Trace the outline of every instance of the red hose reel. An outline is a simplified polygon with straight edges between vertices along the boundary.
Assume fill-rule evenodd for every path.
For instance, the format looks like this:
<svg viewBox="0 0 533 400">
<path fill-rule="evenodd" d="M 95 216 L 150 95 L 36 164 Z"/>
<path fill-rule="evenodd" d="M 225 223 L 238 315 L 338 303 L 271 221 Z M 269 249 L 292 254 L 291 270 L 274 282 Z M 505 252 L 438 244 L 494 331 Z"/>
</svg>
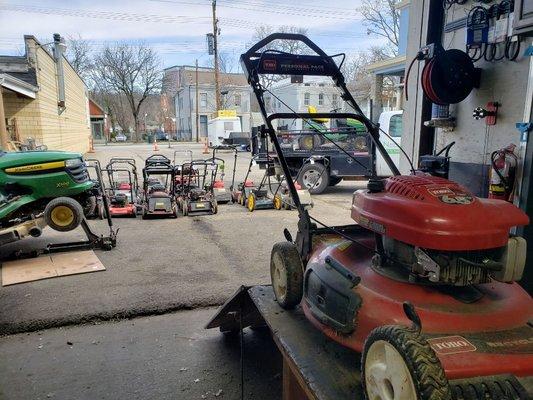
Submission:
<svg viewBox="0 0 533 400">
<path fill-rule="evenodd" d="M 464 100 L 471 92 L 474 88 L 479 87 L 480 69 L 475 67 L 468 54 L 461 50 L 455 49 L 444 50 L 440 45 L 431 44 L 419 50 L 417 57 L 412 61 L 419 60 L 426 60 L 421 77 L 421 82 L 422 88 L 426 96 L 434 103 L 440 105 L 445 105 L 458 103 Z"/>
</svg>

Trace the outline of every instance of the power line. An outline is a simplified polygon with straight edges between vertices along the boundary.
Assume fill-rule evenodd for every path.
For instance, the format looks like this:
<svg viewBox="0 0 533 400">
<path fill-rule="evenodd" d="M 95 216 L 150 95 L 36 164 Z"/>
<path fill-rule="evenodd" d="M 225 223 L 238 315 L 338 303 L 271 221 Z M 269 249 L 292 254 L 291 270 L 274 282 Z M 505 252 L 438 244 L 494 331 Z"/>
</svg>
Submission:
<svg viewBox="0 0 533 400">
<path fill-rule="evenodd" d="M 345 14 L 344 12 L 341 16 L 337 11 L 334 15 L 325 10 L 297 8 L 292 7 L 283 9 L 279 9 L 279 7 L 272 8 L 272 7 L 249 6 L 231 5 L 227 3 L 224 3 L 219 6 L 223 7 L 247 11 L 252 11 L 285 15 L 293 15 L 310 18 L 325 19 L 346 20 L 348 21 L 360 16 L 355 14 L 351 16 Z M 193 3 L 181 0 L 149 0 L 155 2 L 191 5 L 199 6 L 197 3 Z"/>
<path fill-rule="evenodd" d="M 116 12 L 108 11 L 104 12 L 87 10 L 73 9 L 66 9 L 45 7 L 26 5 L 22 5 L 0 4 L 0 10 L 17 12 L 43 14 L 48 15 L 60 15 L 76 17 L 81 17 L 124 21 L 129 22 L 167 23 L 177 24 L 182 23 L 196 23 L 200 20 L 204 20 L 208 21 L 210 17 L 188 16 L 172 16 L 164 15 L 140 14 L 121 12 Z"/>
</svg>

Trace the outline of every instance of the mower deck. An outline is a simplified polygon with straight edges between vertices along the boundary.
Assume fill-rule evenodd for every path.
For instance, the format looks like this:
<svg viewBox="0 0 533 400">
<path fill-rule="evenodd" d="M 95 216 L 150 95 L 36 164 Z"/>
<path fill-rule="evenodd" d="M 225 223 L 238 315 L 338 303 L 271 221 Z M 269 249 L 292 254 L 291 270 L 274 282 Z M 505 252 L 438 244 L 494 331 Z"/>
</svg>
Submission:
<svg viewBox="0 0 533 400">
<path fill-rule="evenodd" d="M 320 400 L 324 399 L 363 399 L 360 380 L 360 354 L 342 346 L 330 340 L 318 330 L 313 329 L 300 307 L 292 311 L 282 310 L 277 303 L 270 286 L 255 286 L 253 287 L 241 287 L 219 310 L 207 325 L 207 329 L 219 327 L 223 332 L 238 330 L 240 326 L 240 310 L 242 310 L 242 327 L 267 325 L 283 358 L 283 390 L 285 398 L 312 399 Z M 470 379 L 456 379 L 449 381 L 455 393 L 466 393 L 465 400 L 476 399 L 474 389 L 478 393 L 485 393 L 484 390 L 493 390 L 499 386 L 504 387 L 512 393 L 515 399 L 529 399 L 533 394 L 533 378 L 515 377 L 507 374 L 502 375 Z M 493 392 L 494 398 L 498 398 L 498 392 Z M 473 394 L 468 397 L 468 391 Z"/>
</svg>

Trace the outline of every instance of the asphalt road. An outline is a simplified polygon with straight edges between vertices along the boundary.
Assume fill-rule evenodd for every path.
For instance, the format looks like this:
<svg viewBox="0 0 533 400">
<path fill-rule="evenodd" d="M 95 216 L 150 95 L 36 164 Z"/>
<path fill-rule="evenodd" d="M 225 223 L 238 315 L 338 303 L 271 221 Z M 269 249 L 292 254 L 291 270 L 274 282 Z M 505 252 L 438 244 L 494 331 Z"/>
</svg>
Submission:
<svg viewBox="0 0 533 400">
<path fill-rule="evenodd" d="M 119 230 L 117 247 L 110 252 L 96 251 L 97 255 L 106 267 L 106 271 L 44 280 L 0 288 L 0 399 L 236 399 L 240 399 L 240 350 L 238 342 L 226 339 L 217 331 L 206 331 L 202 328 L 216 310 L 208 307 L 221 304 L 241 285 L 268 284 L 270 251 L 273 244 L 283 239 L 282 230 L 287 227 L 294 235 L 298 212 L 269 210 L 250 212 L 238 205 L 221 205 L 217 215 L 160 220 L 114 219 L 114 227 Z M 245 334 L 245 399 L 271 400 L 281 398 L 281 360 L 268 333 L 260 333 L 247 330 Z M 349 182 L 343 182 L 322 195 L 313 197 L 315 207 L 310 213 L 325 223 L 334 225 L 350 223 L 350 198 L 357 185 Z M 133 157 L 137 160 L 140 174 L 145 158 L 154 152 L 149 145 L 112 145 L 96 147 L 96 153 L 86 156 L 98 158 L 105 164 L 112 157 Z M 41 248 L 48 242 L 69 241 L 84 238 L 81 229 L 64 235 L 47 229 L 42 237 L 28 239 L 0 248 L 1 255 L 19 249 Z M 162 142 L 159 152 L 172 158 L 175 150 L 192 149 L 196 158 L 206 157 L 198 144 L 174 144 L 170 149 Z M 250 159 L 249 153 L 240 153 L 237 165 L 237 181 L 244 179 Z M 221 151 L 218 155 L 226 160 L 225 183 L 230 187 L 234 154 Z M 104 221 L 89 221 L 94 230 L 105 234 L 108 229 Z M 255 166 L 250 177 L 257 182 L 261 179 L 262 172 Z M 183 154 L 178 154 L 177 162 L 184 162 Z"/>
<path fill-rule="evenodd" d="M 206 320 L 214 313 L 215 309 L 203 309 L 101 324 L 50 329 L 46 331 L 12 335 L 0 339 L 0 398 L 13 400 L 20 399 L 73 399 L 80 400 L 113 399 L 153 399 L 164 400 L 215 399 L 236 400 L 241 398 L 240 347 L 238 340 L 229 340 L 216 330 L 207 331 L 202 328 Z M 244 384 L 244 398 L 251 400 L 268 400 L 279 399 L 281 394 L 281 360 L 275 345 L 267 332 L 254 332 L 245 329 Z"/>
<path fill-rule="evenodd" d="M 0 288 L 0 335 L 99 320 L 111 320 L 221 304 L 229 296 L 241 285 L 269 284 L 269 260 L 271 247 L 276 241 L 284 240 L 282 232 L 286 226 L 294 234 L 297 221 L 297 211 L 262 210 L 251 213 L 239 205 L 221 205 L 217 215 L 189 217 L 162 220 L 114 219 L 115 228 L 120 228 L 117 247 L 109 252 L 97 251 L 98 256 L 106 267 L 107 271 L 51 279 Z M 345 224 L 351 221 L 349 213 L 351 195 L 358 186 L 353 182 L 343 182 L 337 186 L 330 188 L 327 193 L 313 197 L 315 206 L 311 214 L 329 224 Z M 105 164 L 112 157 L 133 157 L 138 160 L 139 174 L 146 157 L 153 153 L 151 145 L 110 145 L 96 147 L 96 153 L 86 156 L 98 158 Z M 37 248 L 49 242 L 71 240 L 83 236 L 81 230 L 62 235 L 48 229 L 41 238 L 29 239 L 2 247 L 1 252 L 7 252 L 20 248 Z M 175 144 L 169 149 L 166 143 L 159 144 L 160 152 L 172 158 L 175 150 L 190 149 L 194 151 L 194 158 L 204 157 L 200 144 Z M 249 164 L 250 153 L 239 153 L 237 168 L 237 181 L 243 179 Z M 226 187 L 230 185 L 233 156 L 231 152 L 219 152 L 218 156 L 226 160 Z M 90 221 L 91 226 L 104 234 L 108 228 L 103 221 Z M 256 165 L 251 176 L 256 181 L 260 180 L 262 173 Z"/>
</svg>

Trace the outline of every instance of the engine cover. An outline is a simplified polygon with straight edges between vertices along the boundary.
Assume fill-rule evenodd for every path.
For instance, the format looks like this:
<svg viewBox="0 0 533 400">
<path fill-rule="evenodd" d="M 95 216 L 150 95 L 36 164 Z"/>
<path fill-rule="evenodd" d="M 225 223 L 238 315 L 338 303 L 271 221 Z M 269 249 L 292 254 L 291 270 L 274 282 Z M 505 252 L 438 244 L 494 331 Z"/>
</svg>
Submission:
<svg viewBox="0 0 533 400">
<path fill-rule="evenodd" d="M 354 192 L 351 215 L 358 224 L 368 229 L 411 245 L 429 249 L 455 251 L 489 249 L 506 246 L 508 241 L 510 227 L 528 225 L 530 219 L 522 210 L 507 202 L 499 200 L 483 199 L 476 197 L 463 187 L 446 179 L 427 175 L 411 175 L 386 178 L 384 190 L 376 193 L 365 190 Z"/>
</svg>

